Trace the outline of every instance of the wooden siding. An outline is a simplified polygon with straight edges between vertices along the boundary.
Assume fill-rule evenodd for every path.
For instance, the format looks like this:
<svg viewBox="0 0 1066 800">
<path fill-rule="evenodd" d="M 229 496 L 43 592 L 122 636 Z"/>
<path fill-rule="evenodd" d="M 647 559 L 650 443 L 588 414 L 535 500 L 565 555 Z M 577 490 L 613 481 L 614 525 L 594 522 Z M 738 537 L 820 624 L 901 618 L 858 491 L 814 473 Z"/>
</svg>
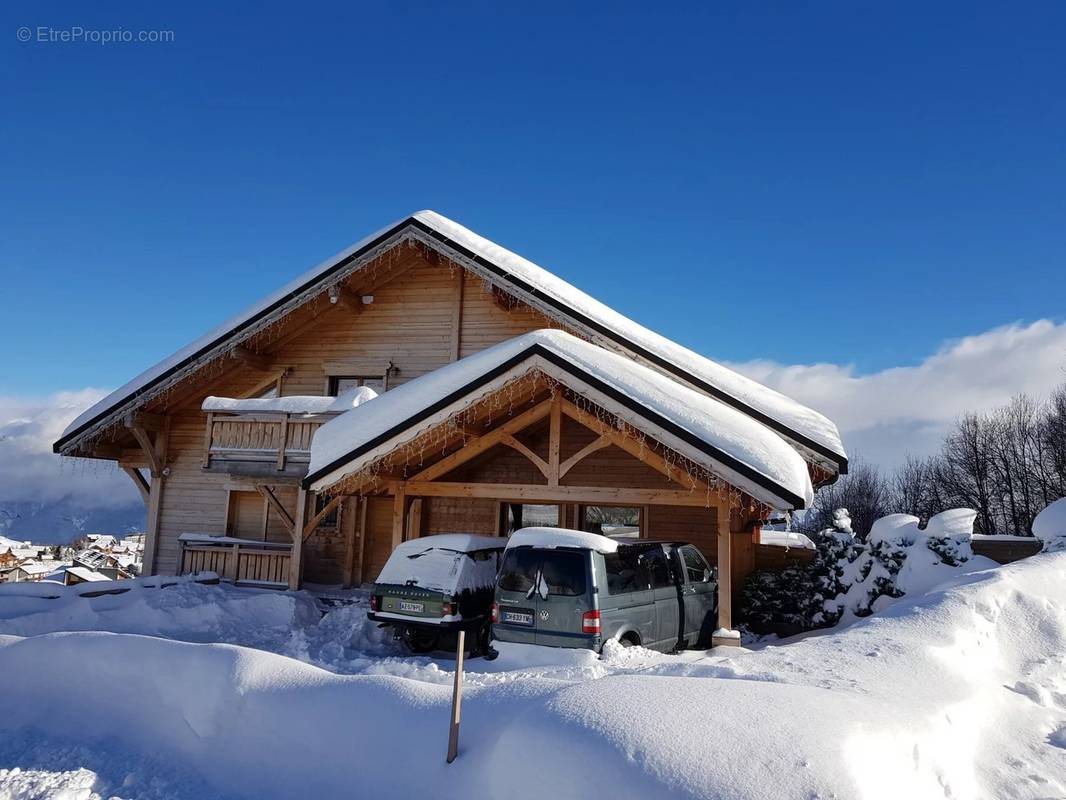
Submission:
<svg viewBox="0 0 1066 800">
<path fill-rule="evenodd" d="M 273 364 L 291 368 L 283 380 L 283 394 L 326 394 L 327 365 L 343 365 L 373 375 L 391 362 L 397 369 L 388 380 L 393 387 L 446 364 L 452 359 L 452 324 L 457 308 L 457 270 L 429 265 L 419 256 L 412 256 L 409 265 L 394 281 L 373 289 L 374 301 L 355 314 L 343 307 L 321 306 L 315 318 L 308 311 L 297 335 L 280 337 L 280 344 L 268 354 Z M 206 415 L 199 408 L 207 395 L 240 396 L 262 382 L 264 375 L 230 360 L 218 376 L 186 394 L 178 406 L 155 409 L 171 415 L 168 464 L 171 472 L 164 485 L 155 572 L 172 575 L 178 567 L 177 537 L 184 532 L 223 533 L 227 516 L 227 486 L 234 482 L 229 475 L 203 472 Z M 460 356 L 549 324 L 546 319 L 522 307 L 506 312 L 479 279 L 467 274 L 463 286 Z M 336 580 L 343 572 L 350 548 L 346 535 L 324 529 L 310 536 L 305 546 L 304 571 L 308 579 Z M 371 525 L 364 574 L 377 574 L 387 557 L 389 532 L 381 502 L 373 502 L 367 517 L 385 526 L 379 537 Z M 272 509 L 267 512 L 266 539 L 280 543 L 292 540 L 279 515 Z M 291 516 L 296 512 L 296 486 L 277 483 L 272 489 Z M 340 516 L 354 524 L 355 504 L 347 504 Z M 484 510 L 492 505 L 481 503 L 479 531 L 485 524 Z M 362 536 L 362 532 L 354 527 L 349 535 Z M 447 501 L 437 500 L 435 505 L 442 510 Z M 458 520 L 447 523 L 454 530 Z"/>
</svg>

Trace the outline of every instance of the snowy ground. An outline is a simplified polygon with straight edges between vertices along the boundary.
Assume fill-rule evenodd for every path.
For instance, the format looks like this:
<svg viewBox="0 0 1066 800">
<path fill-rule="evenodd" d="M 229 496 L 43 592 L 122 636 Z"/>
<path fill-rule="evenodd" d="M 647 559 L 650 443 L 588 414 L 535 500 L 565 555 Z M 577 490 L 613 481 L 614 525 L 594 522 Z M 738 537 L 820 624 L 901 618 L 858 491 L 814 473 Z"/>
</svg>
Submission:
<svg viewBox="0 0 1066 800">
<path fill-rule="evenodd" d="M 460 759 L 444 765 L 452 663 L 446 658 L 407 658 L 352 605 L 320 616 L 311 596 L 189 584 L 89 599 L 71 596 L 56 600 L 0 594 L 0 676 L 6 685 L 0 723 L 0 798 L 406 797 L 544 799 L 609 794 L 613 797 L 831 798 L 1049 798 L 1066 796 L 1066 553 L 1054 553 L 966 575 L 839 631 L 742 650 L 663 656 L 639 649 L 611 649 L 603 659 L 581 652 L 510 646 L 494 661 L 470 660 Z"/>
</svg>

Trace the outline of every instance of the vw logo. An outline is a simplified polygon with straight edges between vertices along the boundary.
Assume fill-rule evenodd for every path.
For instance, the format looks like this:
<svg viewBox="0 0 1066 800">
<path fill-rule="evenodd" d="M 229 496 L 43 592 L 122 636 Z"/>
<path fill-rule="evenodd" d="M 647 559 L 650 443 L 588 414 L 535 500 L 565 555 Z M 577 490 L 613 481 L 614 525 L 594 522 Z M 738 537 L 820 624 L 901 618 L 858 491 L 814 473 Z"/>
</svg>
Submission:
<svg viewBox="0 0 1066 800">
<path fill-rule="evenodd" d="M 549 618 L 549 612 L 546 610 L 542 610 L 539 612 L 539 616 L 542 621 L 547 621 Z"/>
</svg>

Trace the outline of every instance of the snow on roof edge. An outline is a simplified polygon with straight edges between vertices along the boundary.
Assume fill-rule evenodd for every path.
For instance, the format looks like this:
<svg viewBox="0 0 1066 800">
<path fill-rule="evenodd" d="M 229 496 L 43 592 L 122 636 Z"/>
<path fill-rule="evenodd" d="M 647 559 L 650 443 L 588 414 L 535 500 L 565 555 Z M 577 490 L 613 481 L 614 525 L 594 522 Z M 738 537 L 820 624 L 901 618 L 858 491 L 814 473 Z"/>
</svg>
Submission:
<svg viewBox="0 0 1066 800">
<path fill-rule="evenodd" d="M 369 403 L 345 413 L 318 429 L 312 441 L 310 466 L 303 485 L 317 489 L 331 485 L 357 469 L 352 463 L 377 457 L 377 450 L 390 450 L 397 438 L 417 427 L 438 424 L 433 418 L 417 420 L 418 415 L 445 399 L 457 395 L 453 405 L 479 390 L 466 388 L 511 361 L 519 363 L 537 355 L 537 348 L 622 397 L 635 401 L 645 421 L 657 416 L 667 427 L 658 430 L 669 439 L 677 438 L 668 426 L 704 444 L 699 449 L 679 439 L 681 450 L 700 463 L 710 460 L 712 471 L 754 496 L 778 508 L 799 508 L 811 502 L 813 491 L 805 461 L 787 441 L 772 430 L 734 408 L 629 358 L 582 340 L 564 331 L 544 329 L 521 335 L 429 372 L 389 391 L 387 403 Z M 568 370 L 564 382 L 587 384 Z M 677 450 L 678 445 L 668 440 L 667 444 Z"/>
<path fill-rule="evenodd" d="M 847 456 L 836 427 L 826 416 L 650 330 L 603 304 L 547 270 L 432 210 L 421 210 L 368 236 L 318 265 L 142 373 L 97 402 L 70 423 L 52 448 L 57 451 L 84 428 L 130 399 L 198 353 L 219 345 L 238 328 L 274 306 L 312 285 L 345 260 L 382 238 L 395 235 L 412 222 L 418 223 L 486 260 L 540 292 L 671 364 L 676 368 L 701 380 L 746 407 L 741 411 L 761 413 L 801 438 L 805 438 L 833 455 L 833 460 L 846 470 Z"/>
</svg>

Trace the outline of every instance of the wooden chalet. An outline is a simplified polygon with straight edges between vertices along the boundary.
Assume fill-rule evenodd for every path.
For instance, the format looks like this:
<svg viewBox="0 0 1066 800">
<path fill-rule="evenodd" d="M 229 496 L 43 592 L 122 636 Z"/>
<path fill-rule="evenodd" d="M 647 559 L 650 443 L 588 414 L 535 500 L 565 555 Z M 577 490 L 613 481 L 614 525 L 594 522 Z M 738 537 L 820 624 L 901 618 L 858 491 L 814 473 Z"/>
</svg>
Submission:
<svg viewBox="0 0 1066 800">
<path fill-rule="evenodd" d="M 406 539 L 451 531 L 505 536 L 524 524 L 553 524 L 589 530 L 625 529 L 640 537 L 692 541 L 720 568 L 720 628 L 732 628 L 732 597 L 753 567 L 760 522 L 775 512 L 803 508 L 816 486 L 847 470 L 847 459 L 834 424 L 810 409 L 643 328 L 539 267 L 433 212 L 419 212 L 352 246 L 136 378 L 79 416 L 53 446 L 59 455 L 113 460 L 132 478 L 148 508 L 143 574 L 173 574 L 212 570 L 237 583 L 296 588 L 306 584 L 356 584 L 374 579 L 393 548 Z"/>
</svg>

